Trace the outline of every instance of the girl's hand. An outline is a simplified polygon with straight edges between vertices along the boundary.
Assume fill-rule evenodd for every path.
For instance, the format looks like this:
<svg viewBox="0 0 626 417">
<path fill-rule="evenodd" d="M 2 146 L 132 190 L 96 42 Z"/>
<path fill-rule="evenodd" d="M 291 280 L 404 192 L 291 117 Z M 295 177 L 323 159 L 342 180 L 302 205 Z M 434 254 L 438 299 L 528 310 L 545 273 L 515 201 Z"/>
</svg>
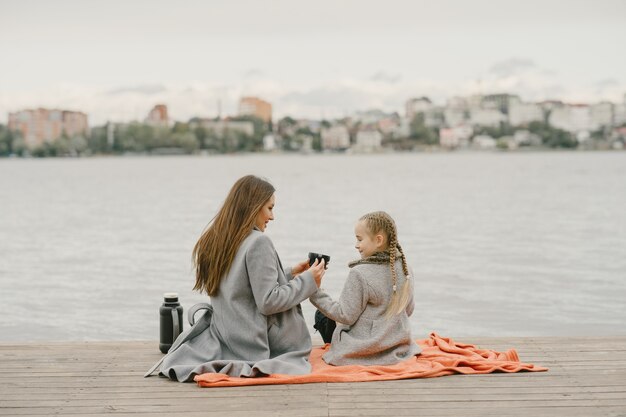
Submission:
<svg viewBox="0 0 626 417">
<path fill-rule="evenodd" d="M 306 260 L 301 262 L 297 264 L 292 268 L 291 272 L 293 276 L 296 276 L 309 269 L 309 263 L 308 259 Z"/>
<path fill-rule="evenodd" d="M 314 278 L 316 284 L 318 288 L 321 286 L 321 282 L 323 277 L 325 273 L 325 262 L 322 258 L 321 262 L 317 258 L 315 262 L 310 268 L 310 272 L 311 271 Z"/>
</svg>

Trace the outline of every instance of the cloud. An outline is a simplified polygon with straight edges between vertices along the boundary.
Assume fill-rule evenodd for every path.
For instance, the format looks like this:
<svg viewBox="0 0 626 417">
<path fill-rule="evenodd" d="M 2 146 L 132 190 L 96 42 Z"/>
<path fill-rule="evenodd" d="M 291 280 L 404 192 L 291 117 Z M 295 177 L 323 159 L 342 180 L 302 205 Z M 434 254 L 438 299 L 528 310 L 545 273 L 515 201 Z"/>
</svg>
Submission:
<svg viewBox="0 0 626 417">
<path fill-rule="evenodd" d="M 373 81 L 391 83 L 393 84 L 398 82 L 402 80 L 402 75 L 400 74 L 390 74 L 383 71 L 379 71 L 373 75 L 370 79 Z"/>
<path fill-rule="evenodd" d="M 163 85 L 159 84 L 144 84 L 146 85 L 141 85 L 129 87 L 116 88 L 108 91 L 104 94 L 111 95 L 117 95 L 129 93 L 136 93 L 140 94 L 151 95 L 164 92 L 166 89 Z"/>
<path fill-rule="evenodd" d="M 372 97 L 367 95 L 364 91 L 349 86 L 341 85 L 324 85 L 309 89 L 289 92 L 279 97 L 275 107 L 283 111 L 288 114 L 292 114 L 298 117 L 303 117 L 309 115 L 315 118 L 328 118 L 343 117 L 349 114 L 352 109 L 364 106 Z"/>
<path fill-rule="evenodd" d="M 506 93 L 517 94 L 525 101 L 538 101 L 548 99 L 561 99 L 570 93 L 571 87 L 564 84 L 556 72 L 548 68 L 543 68 L 536 64 L 530 59 L 518 57 L 496 62 L 477 80 L 467 80 L 462 88 L 465 94 L 483 94 Z"/>
<path fill-rule="evenodd" d="M 353 88 L 349 86 L 337 86 L 327 85 L 304 91 L 289 92 L 281 97 L 281 101 L 286 103 L 303 105 L 308 106 L 324 106 L 333 105 L 339 107 L 352 107 L 357 104 L 364 102 L 371 98 L 364 91 Z"/>
<path fill-rule="evenodd" d="M 599 88 L 610 88 L 615 87 L 619 85 L 619 83 L 616 79 L 612 78 L 610 78 L 606 79 L 600 80 L 595 83 L 595 86 Z"/>
<path fill-rule="evenodd" d="M 478 78 L 454 82 L 429 79 L 408 80 L 380 71 L 370 77 L 333 79 L 308 85 L 286 83 L 266 76 L 244 78 L 239 84 L 224 84 L 205 82 L 150 84 L 129 87 L 109 86 L 105 87 L 81 84 L 61 84 L 31 91 L 0 91 L 0 117 L 6 117 L 7 113 L 27 108 L 39 107 L 58 108 L 83 111 L 89 115 L 90 125 L 95 126 L 111 121 L 143 120 L 156 103 L 165 103 L 173 120 L 186 121 L 193 117 L 215 117 L 220 111 L 222 116 L 237 114 L 239 98 L 246 95 L 258 96 L 272 103 L 275 118 L 290 116 L 298 118 L 339 118 L 370 109 L 403 113 L 404 105 L 409 98 L 427 96 L 436 104 L 444 104 L 449 97 L 508 92 L 518 94 L 525 102 L 553 99 L 575 102 L 597 102 L 603 100 L 622 102 L 626 86 L 615 79 L 605 79 L 586 85 L 572 85 L 528 60 L 508 60 L 508 76 L 501 62 L 494 65 Z"/>
<path fill-rule="evenodd" d="M 497 62 L 489 69 L 489 73 L 499 77 L 506 77 L 520 73 L 536 67 L 533 61 L 529 59 L 519 58 L 512 58 Z"/>
<path fill-rule="evenodd" d="M 244 72 L 243 77 L 246 78 L 262 78 L 267 76 L 267 75 L 263 70 L 255 68 L 252 68 Z"/>
<path fill-rule="evenodd" d="M 610 78 L 606 78 L 608 79 L 603 79 L 596 82 L 592 85 L 593 94 L 597 96 L 605 96 L 610 95 L 613 90 L 619 89 L 620 83 L 616 79 Z"/>
</svg>

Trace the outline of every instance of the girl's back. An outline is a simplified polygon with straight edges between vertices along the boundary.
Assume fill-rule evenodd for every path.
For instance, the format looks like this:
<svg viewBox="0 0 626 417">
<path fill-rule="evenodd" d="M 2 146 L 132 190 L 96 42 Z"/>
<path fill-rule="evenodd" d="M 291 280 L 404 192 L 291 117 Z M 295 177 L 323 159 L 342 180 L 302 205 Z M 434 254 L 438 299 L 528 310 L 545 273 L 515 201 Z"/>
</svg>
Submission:
<svg viewBox="0 0 626 417">
<path fill-rule="evenodd" d="M 339 300 L 335 302 L 321 289 L 309 299 L 328 317 L 337 321 L 337 327 L 333 335 L 330 349 L 324 356 L 325 362 L 335 365 L 382 365 L 398 363 L 420 352 L 419 347 L 412 338 L 408 318 L 413 312 L 412 282 L 410 290 L 411 295 L 404 311 L 389 318 L 384 316 L 392 297 L 391 274 L 389 264 L 377 264 L 363 263 L 352 267 Z M 402 271 L 401 260 L 396 260 L 397 282 L 398 287 L 402 287 L 407 279 Z"/>
</svg>

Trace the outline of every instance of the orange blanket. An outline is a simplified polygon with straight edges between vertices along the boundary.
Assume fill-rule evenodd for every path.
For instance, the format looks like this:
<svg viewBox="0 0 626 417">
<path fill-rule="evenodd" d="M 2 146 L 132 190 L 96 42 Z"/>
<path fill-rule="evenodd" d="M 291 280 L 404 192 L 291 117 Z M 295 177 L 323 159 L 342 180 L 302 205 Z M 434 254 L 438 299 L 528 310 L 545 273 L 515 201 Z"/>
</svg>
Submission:
<svg viewBox="0 0 626 417">
<path fill-rule="evenodd" d="M 455 342 L 449 338 L 441 337 L 432 332 L 428 339 L 415 341 L 422 347 L 422 353 L 395 365 L 379 366 L 362 366 L 358 365 L 342 366 L 327 365 L 321 357 L 329 349 L 329 344 L 312 350 L 310 357 L 312 373 L 304 375 L 293 375 L 275 374 L 264 377 L 248 378 L 231 377 L 223 374 L 209 373 L 197 375 L 194 379 L 200 387 L 213 387 L 278 384 L 298 384 L 324 382 L 354 382 L 394 380 L 427 377 L 437 377 L 456 373 L 467 374 L 482 374 L 495 372 L 548 371 L 546 368 L 520 362 L 517 353 L 514 349 L 503 352 L 477 348 L 473 345 Z"/>
</svg>

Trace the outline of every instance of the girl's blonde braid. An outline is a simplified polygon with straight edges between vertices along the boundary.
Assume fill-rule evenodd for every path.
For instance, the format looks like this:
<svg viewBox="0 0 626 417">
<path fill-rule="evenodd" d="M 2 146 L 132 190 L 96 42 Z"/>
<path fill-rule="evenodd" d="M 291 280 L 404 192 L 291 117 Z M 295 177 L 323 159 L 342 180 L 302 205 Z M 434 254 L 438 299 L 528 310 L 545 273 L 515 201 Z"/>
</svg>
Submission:
<svg viewBox="0 0 626 417">
<path fill-rule="evenodd" d="M 396 254 L 396 248 L 398 244 L 396 231 L 392 219 L 388 215 L 383 217 L 385 221 L 386 225 L 386 233 L 389 238 L 389 246 L 390 262 L 390 266 L 392 274 L 392 287 L 394 294 L 397 290 L 397 273 L 395 268 Z"/>
<path fill-rule="evenodd" d="M 385 317 L 388 319 L 397 315 L 404 311 L 410 300 L 412 291 L 412 287 L 410 281 L 408 265 L 403 250 L 398 241 L 397 227 L 393 219 L 385 212 L 376 212 L 374 217 L 376 218 L 379 228 L 376 232 L 383 231 L 389 240 L 389 256 L 392 279 L 392 287 L 393 291 L 392 296 L 385 312 Z M 405 280 L 402 288 L 398 288 L 398 278 L 395 264 L 398 254 L 401 258 L 403 271 L 405 276 Z"/>
<path fill-rule="evenodd" d="M 397 248 L 399 252 L 402 256 L 402 265 L 403 271 L 406 277 L 410 276 L 409 275 L 408 265 L 406 260 L 406 256 L 405 256 L 402 248 L 398 242 L 397 244 Z"/>
</svg>

